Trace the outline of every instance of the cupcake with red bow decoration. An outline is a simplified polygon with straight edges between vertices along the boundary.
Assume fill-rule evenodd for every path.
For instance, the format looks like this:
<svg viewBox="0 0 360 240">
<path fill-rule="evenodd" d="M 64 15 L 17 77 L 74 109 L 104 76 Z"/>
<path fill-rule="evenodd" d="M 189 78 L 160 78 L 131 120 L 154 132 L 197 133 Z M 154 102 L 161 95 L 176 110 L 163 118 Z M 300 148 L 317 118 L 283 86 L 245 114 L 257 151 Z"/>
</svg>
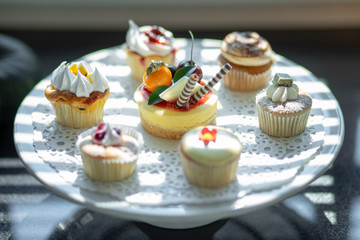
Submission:
<svg viewBox="0 0 360 240">
<path fill-rule="evenodd" d="M 193 129 L 187 132 L 182 138 L 180 142 L 179 149 L 180 156 L 185 175 L 189 182 L 200 187 L 213 188 L 217 188 L 225 186 L 234 180 L 236 176 L 238 163 L 242 149 L 242 145 L 237 137 L 229 130 L 221 127 L 213 126 L 201 126 Z"/>
</svg>

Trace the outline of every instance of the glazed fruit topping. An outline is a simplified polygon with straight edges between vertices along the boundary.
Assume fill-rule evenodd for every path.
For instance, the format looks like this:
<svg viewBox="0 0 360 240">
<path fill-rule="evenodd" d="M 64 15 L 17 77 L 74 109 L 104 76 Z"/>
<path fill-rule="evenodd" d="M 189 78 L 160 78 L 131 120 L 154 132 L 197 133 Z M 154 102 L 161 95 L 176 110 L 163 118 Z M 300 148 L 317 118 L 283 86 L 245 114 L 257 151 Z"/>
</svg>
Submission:
<svg viewBox="0 0 360 240">
<path fill-rule="evenodd" d="M 105 127 L 105 123 L 99 123 L 99 126 L 98 124 L 97 130 L 100 130 L 104 128 Z"/>
<path fill-rule="evenodd" d="M 177 67 L 173 65 L 167 65 L 167 66 L 171 72 L 172 74 L 173 79 L 175 75 L 176 70 L 177 72 Z"/>
<path fill-rule="evenodd" d="M 165 86 L 170 86 L 172 83 L 172 74 L 170 70 L 166 65 L 162 65 L 156 69 L 152 69 L 152 70 L 149 76 L 146 70 L 143 77 L 143 81 L 147 89 L 151 92 L 155 91 L 158 87 Z"/>
<path fill-rule="evenodd" d="M 181 61 L 178 65 L 177 70 L 178 70 L 184 67 L 189 66 L 196 66 L 196 68 L 193 73 L 197 74 L 200 80 L 198 81 L 200 82 L 203 76 L 202 70 L 199 66 L 198 67 L 196 63 L 191 60 L 185 60 Z"/>
<path fill-rule="evenodd" d="M 187 66 L 196 66 L 194 73 L 198 75 L 199 79 L 199 83 L 200 82 L 203 76 L 202 69 L 198 66 L 197 65 L 193 60 L 192 55 L 193 57 L 193 49 L 194 41 L 194 37 L 191 31 L 189 31 L 190 34 L 192 39 L 191 52 L 190 60 L 184 60 L 179 63 L 177 67 L 177 71 L 182 68 L 186 67 Z"/>
<path fill-rule="evenodd" d="M 203 141 L 206 146 L 208 145 L 210 141 L 211 141 L 215 142 L 216 140 L 217 130 L 215 129 L 209 130 L 209 128 L 205 127 L 204 127 L 199 134 L 199 140 Z"/>
<path fill-rule="evenodd" d="M 143 33 L 149 38 L 149 42 L 155 43 L 157 44 L 161 44 L 165 45 L 168 44 L 169 40 L 167 38 L 158 26 L 153 26 L 152 30 L 146 31 Z"/>
<path fill-rule="evenodd" d="M 101 130 L 97 130 L 94 134 L 94 138 L 96 142 L 100 142 L 104 139 L 106 132 L 105 130 L 99 129 Z"/>
<path fill-rule="evenodd" d="M 111 126 L 110 124 L 100 123 L 97 128 L 92 134 L 92 138 L 94 143 L 108 146 L 110 145 L 115 146 L 122 145 L 122 133 L 121 129 Z"/>
</svg>

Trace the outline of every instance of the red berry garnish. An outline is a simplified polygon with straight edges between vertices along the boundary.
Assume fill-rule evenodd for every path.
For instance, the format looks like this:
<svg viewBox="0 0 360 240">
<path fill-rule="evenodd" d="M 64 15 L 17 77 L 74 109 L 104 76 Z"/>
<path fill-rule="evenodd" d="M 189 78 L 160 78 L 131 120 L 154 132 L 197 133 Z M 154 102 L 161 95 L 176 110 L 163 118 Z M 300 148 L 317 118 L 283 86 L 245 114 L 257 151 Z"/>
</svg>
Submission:
<svg viewBox="0 0 360 240">
<path fill-rule="evenodd" d="M 97 130 L 100 130 L 104 128 L 105 127 L 105 123 L 100 123 L 97 128 Z"/>
<path fill-rule="evenodd" d="M 94 138 L 97 142 L 101 142 L 104 138 L 106 133 L 106 131 L 99 129 L 101 130 L 97 130 L 94 134 Z"/>
<path fill-rule="evenodd" d="M 160 29 L 158 26 L 153 26 L 153 28 L 152 29 L 148 31 L 144 31 L 144 34 L 148 37 L 149 41 L 149 42 L 166 45 L 167 44 L 169 40 L 168 39 Z"/>
<path fill-rule="evenodd" d="M 210 141 L 211 141 L 215 142 L 216 140 L 217 131 L 216 129 L 212 129 L 211 131 L 206 127 L 204 127 L 199 134 L 199 140 L 203 141 L 206 146 L 208 145 Z"/>
<path fill-rule="evenodd" d="M 199 82 L 200 82 L 203 76 L 202 69 L 198 66 L 197 65 L 192 59 L 193 51 L 193 47 L 194 37 L 191 31 L 188 32 L 190 33 L 192 40 L 191 51 L 190 60 L 184 60 L 179 63 L 176 71 L 184 67 L 192 65 L 197 67 L 193 73 L 197 74 L 199 78 Z"/>
</svg>

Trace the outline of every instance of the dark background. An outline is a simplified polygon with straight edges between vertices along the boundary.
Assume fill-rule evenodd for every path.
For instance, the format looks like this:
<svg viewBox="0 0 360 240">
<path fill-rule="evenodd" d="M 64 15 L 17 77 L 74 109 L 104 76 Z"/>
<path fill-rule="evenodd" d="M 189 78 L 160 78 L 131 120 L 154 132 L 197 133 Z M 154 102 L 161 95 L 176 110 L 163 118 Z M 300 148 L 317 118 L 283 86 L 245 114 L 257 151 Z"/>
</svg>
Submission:
<svg viewBox="0 0 360 240">
<path fill-rule="evenodd" d="M 360 200 L 359 196 L 360 160 L 355 151 L 360 147 L 358 140 L 360 109 L 360 80 L 359 76 L 360 62 L 360 29 L 355 28 L 341 29 L 281 30 L 251 29 L 257 31 L 270 42 L 274 51 L 305 67 L 329 85 L 343 111 L 345 122 L 345 140 L 342 148 L 332 167 L 324 175 L 323 179 L 331 179 L 326 183 L 315 183 L 294 196 L 278 204 L 235 218 L 223 220 L 198 229 L 184 230 L 166 230 L 153 227 L 146 224 L 129 222 L 98 214 L 61 199 L 50 192 L 34 180 L 29 180 L 32 184 L 16 184 L 13 179 L 32 178 L 22 166 L 17 156 L 12 139 L 12 121 L 14 113 L 1 111 L 1 117 L 6 116 L 7 121 L 3 121 L 1 127 L 3 131 L 0 148 L 0 239 L 84 239 L 143 239 L 314 239 L 360 239 Z M 39 62 L 39 81 L 50 73 L 64 60 L 71 61 L 91 52 L 121 44 L 125 41 L 125 31 L 94 31 L 4 30 L 0 33 L 15 37 L 30 47 Z M 221 31 L 193 31 L 197 38 L 212 38 L 221 40 L 229 32 Z M 188 37 L 187 31 L 173 31 L 176 37 Z M 17 105 L 23 97 L 19 93 Z"/>
</svg>

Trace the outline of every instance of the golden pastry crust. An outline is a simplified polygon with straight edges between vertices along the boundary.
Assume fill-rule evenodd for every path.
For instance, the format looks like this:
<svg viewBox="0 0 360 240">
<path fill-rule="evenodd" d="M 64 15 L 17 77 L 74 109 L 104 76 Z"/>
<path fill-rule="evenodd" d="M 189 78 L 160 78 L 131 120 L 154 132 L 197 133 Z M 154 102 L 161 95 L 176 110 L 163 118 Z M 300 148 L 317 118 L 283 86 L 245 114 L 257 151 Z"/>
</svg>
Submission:
<svg viewBox="0 0 360 240">
<path fill-rule="evenodd" d="M 235 64 L 231 62 L 226 59 L 220 54 L 218 58 L 220 65 L 223 65 L 227 63 L 230 63 L 232 67 L 232 71 L 239 71 L 246 72 L 250 74 L 259 74 L 263 73 L 267 71 L 271 68 L 273 64 L 273 60 L 271 60 L 268 64 L 260 66 L 243 66 Z"/>
<path fill-rule="evenodd" d="M 70 105 L 71 107 L 78 108 L 84 108 L 84 109 L 88 108 L 94 104 L 94 103 L 100 99 L 102 99 L 106 98 L 110 95 L 110 91 L 108 87 L 104 92 L 92 92 L 89 97 L 78 97 L 73 93 L 67 90 L 63 91 L 60 91 L 56 89 L 51 85 L 49 85 L 45 90 L 45 95 L 48 100 L 52 103 L 60 103 Z"/>
</svg>

